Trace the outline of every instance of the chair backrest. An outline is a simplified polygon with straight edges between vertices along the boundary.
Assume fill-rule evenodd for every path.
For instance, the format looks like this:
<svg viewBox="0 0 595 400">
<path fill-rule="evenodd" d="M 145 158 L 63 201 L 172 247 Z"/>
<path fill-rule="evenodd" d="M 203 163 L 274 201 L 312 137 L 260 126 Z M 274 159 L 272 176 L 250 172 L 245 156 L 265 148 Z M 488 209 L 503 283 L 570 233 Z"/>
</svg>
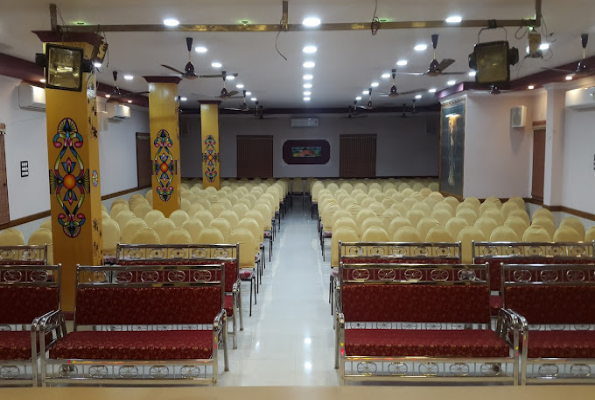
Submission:
<svg viewBox="0 0 595 400">
<path fill-rule="evenodd" d="M 537 242 L 472 242 L 472 258 L 474 263 L 482 263 L 486 262 L 490 265 L 491 286 L 491 290 L 496 291 L 502 291 L 501 270 L 501 264 L 531 264 L 536 263 L 559 264 L 595 263 L 594 252 L 594 243 L 567 243 L 545 242 L 541 243 Z"/>
<path fill-rule="evenodd" d="M 384 264 L 389 263 L 399 264 L 406 263 L 433 264 L 459 264 L 461 261 L 461 246 L 460 242 L 450 243 L 414 243 L 408 242 L 404 243 L 394 242 L 379 243 L 363 242 L 339 242 L 339 261 L 347 264 L 356 263 Z"/>
<path fill-rule="evenodd" d="M 529 325 L 575 325 L 574 329 L 584 329 L 579 326 L 595 324 L 595 264 L 503 264 L 502 269 L 503 297 L 504 307 L 509 308 L 526 318 Z"/>
<path fill-rule="evenodd" d="M 47 264 L 47 245 L 25 245 L 21 246 L 0 246 L 0 265 L 43 265 Z"/>
<path fill-rule="evenodd" d="M 204 265 L 191 265 L 77 266 L 76 304 L 74 324 L 75 330 L 80 326 L 147 325 L 147 329 L 156 329 L 160 325 L 212 324 L 215 317 L 224 307 L 224 286 L 225 274 L 221 273 L 224 264 L 208 264 Z"/>
<path fill-rule="evenodd" d="M 233 286 L 239 279 L 239 244 L 199 244 L 177 245 L 127 245 L 119 244 L 117 250 L 117 255 L 116 264 L 121 265 L 128 265 L 132 266 L 143 265 L 153 266 L 158 265 L 199 265 L 219 263 L 225 263 L 225 292 L 233 292 Z"/>
<path fill-rule="evenodd" d="M 60 266 L 46 265 L 32 265 L 0 265 L 0 305 L 0 325 L 20 324 L 27 325 L 31 324 L 35 318 L 40 317 L 49 312 L 60 309 L 60 299 L 61 271 Z"/>
<path fill-rule="evenodd" d="M 341 263 L 339 269 L 339 292 L 341 309 L 347 322 L 398 322 L 421 323 L 477 323 L 486 324 L 490 322 L 489 287 L 489 270 L 487 264 L 480 265 L 408 264 L 347 264 Z"/>
</svg>

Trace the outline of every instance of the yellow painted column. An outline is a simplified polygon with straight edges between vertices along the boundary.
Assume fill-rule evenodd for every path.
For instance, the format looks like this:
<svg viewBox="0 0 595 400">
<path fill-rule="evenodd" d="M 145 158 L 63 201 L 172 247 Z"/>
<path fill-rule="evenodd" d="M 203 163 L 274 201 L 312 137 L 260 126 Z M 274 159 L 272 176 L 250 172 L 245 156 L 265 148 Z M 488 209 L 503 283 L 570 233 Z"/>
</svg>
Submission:
<svg viewBox="0 0 595 400">
<path fill-rule="evenodd" d="M 47 142 L 49 170 L 52 232 L 54 264 L 62 264 L 62 309 L 69 312 L 74 310 L 77 264 L 86 265 L 103 265 L 102 220 L 99 151 L 97 130 L 96 85 L 96 77 L 94 73 L 84 73 L 82 79 L 83 84 L 81 92 L 46 88 L 45 92 L 46 100 Z M 86 36 L 79 38 L 75 35 L 69 35 L 69 39 L 82 41 L 65 43 L 59 42 L 63 38 L 50 32 L 43 36 L 38 34 L 42 41 L 83 49 L 85 59 L 89 58 L 93 50 L 93 38 Z"/>
<path fill-rule="evenodd" d="M 172 212 L 180 208 L 181 202 L 180 144 L 178 110 L 178 84 L 182 78 L 157 76 L 146 76 L 146 80 L 149 84 L 149 106 L 150 124 L 151 158 L 153 162 L 152 190 L 153 194 L 153 208 L 161 211 L 168 218 Z"/>
<path fill-rule="evenodd" d="M 219 190 L 220 188 L 220 154 L 219 131 L 219 107 L 220 101 L 200 101 L 201 128 L 202 152 L 202 159 L 203 189 L 212 186 Z"/>
</svg>

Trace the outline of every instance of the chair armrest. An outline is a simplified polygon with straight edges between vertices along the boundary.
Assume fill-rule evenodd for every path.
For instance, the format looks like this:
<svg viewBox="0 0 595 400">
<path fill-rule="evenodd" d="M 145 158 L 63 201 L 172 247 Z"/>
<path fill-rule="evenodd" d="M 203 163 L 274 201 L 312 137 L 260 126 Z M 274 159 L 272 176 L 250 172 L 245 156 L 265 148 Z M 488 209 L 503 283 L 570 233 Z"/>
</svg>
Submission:
<svg viewBox="0 0 595 400">
<path fill-rule="evenodd" d="M 337 318 L 338 326 L 339 329 L 345 329 L 345 318 L 343 313 L 342 312 L 338 312 Z"/>
<path fill-rule="evenodd" d="M 39 337 L 39 349 L 42 357 L 48 349 L 53 346 L 56 342 L 67 334 L 66 324 L 63 312 L 60 310 L 56 310 L 47 313 L 44 315 L 35 319 L 32 324 L 32 329 L 36 332 Z M 46 343 L 46 335 L 52 333 L 52 340 L 48 343 Z"/>
<path fill-rule="evenodd" d="M 223 308 L 217 315 L 214 320 L 213 325 L 213 329 L 214 331 L 218 331 L 222 329 L 223 327 L 226 315 L 226 312 Z"/>
<path fill-rule="evenodd" d="M 514 311 L 510 309 L 501 308 L 498 313 L 497 326 L 496 330 L 497 334 L 509 344 L 515 351 L 515 353 L 519 351 L 520 347 L 520 343 L 519 340 L 521 335 L 526 336 L 527 324 L 525 318 Z"/>
<path fill-rule="evenodd" d="M 233 285 L 232 289 L 232 293 L 238 293 L 240 289 L 241 281 L 239 278 Z"/>
</svg>

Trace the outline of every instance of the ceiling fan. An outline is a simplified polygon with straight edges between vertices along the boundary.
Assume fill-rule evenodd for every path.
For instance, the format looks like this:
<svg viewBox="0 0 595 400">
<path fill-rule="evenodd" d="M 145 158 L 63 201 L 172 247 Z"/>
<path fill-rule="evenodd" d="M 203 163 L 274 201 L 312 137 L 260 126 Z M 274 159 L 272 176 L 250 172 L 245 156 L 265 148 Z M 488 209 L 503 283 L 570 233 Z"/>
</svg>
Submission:
<svg viewBox="0 0 595 400">
<path fill-rule="evenodd" d="M 117 84 L 118 73 L 117 71 L 113 71 L 112 73 L 114 82 L 114 87 L 111 93 L 109 93 L 105 96 L 109 95 L 110 100 L 119 100 L 127 98 L 129 96 L 142 95 L 147 94 L 150 92 L 148 91 L 137 92 L 125 93 L 123 94 Z"/>
<path fill-rule="evenodd" d="M 234 90 L 230 91 L 227 90 L 225 86 L 227 77 L 232 75 L 237 76 L 237 74 L 229 74 L 225 71 L 222 71 L 220 75 L 216 75 L 221 78 L 222 78 L 224 83 L 219 95 L 215 96 L 214 97 L 218 98 L 222 100 L 225 100 L 233 98 L 238 98 L 242 96 L 236 96 L 239 92 Z M 191 94 L 203 97 L 213 97 L 211 96 L 198 93 L 193 93 Z"/>
<path fill-rule="evenodd" d="M 581 42 L 583 50 L 583 53 L 581 61 L 579 61 L 575 70 L 570 70 L 555 68 L 551 68 L 541 67 L 544 69 L 558 72 L 568 74 L 581 75 L 586 74 L 595 73 L 595 68 L 591 68 L 585 63 L 586 57 L 586 49 L 588 42 L 589 34 L 581 34 Z"/>
<path fill-rule="evenodd" d="M 467 73 L 465 72 L 444 72 L 445 68 L 446 69 L 456 61 L 452 59 L 444 59 L 440 62 L 437 61 L 436 56 L 436 51 L 438 43 L 439 34 L 434 34 L 431 36 L 434 54 L 433 59 L 429 66 L 428 71 L 420 73 L 402 72 L 395 72 L 401 74 L 418 76 L 422 76 L 426 75 L 429 76 L 452 75 L 462 75 Z"/>
<path fill-rule="evenodd" d="M 204 75 L 200 75 L 196 74 L 194 66 L 192 63 L 192 52 L 193 38 L 189 37 L 185 39 L 189 55 L 189 59 L 188 63 L 184 66 L 184 72 L 180 71 L 180 70 L 167 65 L 161 64 L 161 66 L 177 73 L 181 75 L 185 79 L 193 80 L 199 78 L 218 78 L 221 76 L 218 74 Z M 235 77 L 239 74 L 234 74 Z"/>
<path fill-rule="evenodd" d="M 243 103 L 238 107 L 240 108 L 225 108 L 226 110 L 239 111 L 246 112 L 250 111 L 250 110 L 246 102 L 246 95 L 247 91 L 245 90 L 243 90 Z"/>
<path fill-rule="evenodd" d="M 348 106 L 348 114 L 347 118 L 355 118 L 366 117 L 368 116 L 357 112 L 357 100 L 354 100 L 353 102 L 353 106 Z"/>
<path fill-rule="evenodd" d="M 392 69 L 392 75 L 393 83 L 389 91 L 389 93 L 383 93 L 381 92 L 380 96 L 383 97 L 389 97 L 394 98 L 399 96 L 400 95 L 406 95 L 420 92 L 424 92 L 427 90 L 425 89 L 418 89 L 405 92 L 399 93 L 395 84 L 395 80 L 397 71 L 396 69 Z"/>
<path fill-rule="evenodd" d="M 366 105 L 367 106 L 356 106 L 359 108 L 369 110 L 374 109 L 374 106 L 372 102 L 372 88 L 369 88 L 368 92 L 369 96 L 369 99 Z"/>
</svg>

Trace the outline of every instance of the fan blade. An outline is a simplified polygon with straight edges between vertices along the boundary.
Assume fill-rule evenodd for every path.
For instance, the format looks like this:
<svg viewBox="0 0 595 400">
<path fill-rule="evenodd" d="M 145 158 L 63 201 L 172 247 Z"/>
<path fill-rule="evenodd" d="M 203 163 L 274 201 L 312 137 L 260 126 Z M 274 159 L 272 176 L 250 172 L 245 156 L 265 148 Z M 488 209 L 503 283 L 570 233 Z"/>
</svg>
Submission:
<svg viewBox="0 0 595 400">
<path fill-rule="evenodd" d="M 443 71 L 455 62 L 455 60 L 451 59 L 444 59 L 438 64 L 437 69 Z"/>
<path fill-rule="evenodd" d="M 191 54 L 192 49 L 193 39 L 194 38 L 188 37 L 187 36 L 186 41 L 188 52 L 190 52 Z"/>
<path fill-rule="evenodd" d="M 432 34 L 431 37 L 432 44 L 434 49 L 436 49 L 437 48 L 439 35 L 437 34 Z"/>
<path fill-rule="evenodd" d="M 220 74 L 209 75 L 211 74 L 207 75 L 198 75 L 199 78 L 222 78 L 222 75 Z M 236 77 L 240 74 L 236 73 L 232 74 L 228 73 L 227 72 L 226 76 L 232 76 Z"/>
<path fill-rule="evenodd" d="M 223 108 L 226 110 L 238 111 L 242 111 L 242 109 L 236 108 Z"/>
<path fill-rule="evenodd" d="M 148 91 L 143 91 L 141 92 L 136 92 L 130 93 L 127 95 L 143 95 L 151 93 Z"/>
<path fill-rule="evenodd" d="M 230 98 L 234 96 L 240 92 L 237 91 L 232 91 L 228 92 L 228 93 L 226 97 Z"/>
<path fill-rule="evenodd" d="M 581 36 L 581 40 L 583 49 L 585 49 L 587 47 L 589 35 L 587 34 L 582 34 Z"/>
<path fill-rule="evenodd" d="M 577 71 L 572 70 L 568 70 L 556 68 L 553 68 L 541 67 L 541 69 L 553 71 L 569 74 L 572 74 L 576 72 Z"/>
<path fill-rule="evenodd" d="M 404 92 L 399 93 L 402 95 L 414 94 L 413 93 L 425 92 L 428 90 L 426 89 L 415 89 L 417 90 L 412 90 Z"/>
<path fill-rule="evenodd" d="M 179 74 L 184 75 L 184 72 L 181 71 L 177 69 L 170 66 L 161 64 L 161 66 L 178 73 Z"/>
<path fill-rule="evenodd" d="M 441 75 L 464 75 L 468 73 L 466 72 L 445 72 L 441 73 Z"/>
<path fill-rule="evenodd" d="M 402 75 L 417 76 L 423 76 L 427 74 L 424 72 L 420 73 L 408 72 L 397 71 L 396 74 Z"/>
</svg>

